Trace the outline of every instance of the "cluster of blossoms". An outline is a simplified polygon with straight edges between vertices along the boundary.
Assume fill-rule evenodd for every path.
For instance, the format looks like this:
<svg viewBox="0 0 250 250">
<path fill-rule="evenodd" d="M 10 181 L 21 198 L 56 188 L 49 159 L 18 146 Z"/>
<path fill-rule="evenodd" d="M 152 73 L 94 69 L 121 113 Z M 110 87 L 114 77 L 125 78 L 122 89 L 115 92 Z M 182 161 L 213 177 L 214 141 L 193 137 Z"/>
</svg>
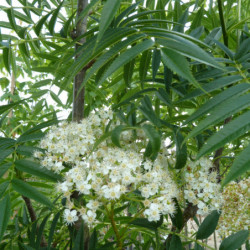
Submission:
<svg viewBox="0 0 250 250">
<path fill-rule="evenodd" d="M 64 218 L 68 224 L 74 223 L 81 216 L 85 222 L 91 225 L 97 222 L 97 210 L 103 211 L 108 208 L 112 204 L 119 204 L 137 199 L 143 211 L 143 216 L 147 217 L 149 221 L 158 221 L 161 215 L 172 214 L 176 211 L 173 198 L 178 198 L 179 194 L 178 189 L 173 179 L 171 174 L 166 167 L 166 154 L 161 154 L 154 162 L 144 159 L 140 146 L 145 144 L 142 135 L 137 136 L 137 140 L 133 142 L 129 141 L 130 135 L 128 132 L 122 133 L 121 142 L 124 138 L 123 148 L 114 147 L 111 142 L 107 140 L 99 144 L 97 148 L 93 150 L 94 145 L 104 132 L 106 126 L 113 117 L 113 112 L 102 110 L 91 115 L 80 123 L 64 123 L 58 127 L 53 127 L 41 142 L 40 147 L 46 150 L 46 153 L 35 152 L 35 157 L 39 158 L 44 167 L 64 176 L 64 181 L 57 185 L 57 190 L 67 199 L 66 208 L 64 212 Z M 71 199 L 73 191 L 84 195 L 85 205 L 75 204 Z"/>
<path fill-rule="evenodd" d="M 213 165 L 211 161 L 206 158 L 202 158 L 195 162 L 188 162 L 185 173 L 185 182 L 184 198 L 189 202 L 195 205 L 197 205 L 198 209 L 197 213 L 203 216 L 208 215 L 211 211 L 220 209 L 223 202 L 223 198 L 220 189 L 220 185 L 216 181 L 216 172 L 209 172 Z"/>
<path fill-rule="evenodd" d="M 223 197 L 224 203 L 222 209 L 222 214 L 221 214 L 217 229 L 219 234 L 222 238 L 227 237 L 233 233 L 237 232 L 243 229 L 250 230 L 250 205 L 249 200 L 250 182 L 250 178 L 242 180 L 238 183 L 232 182 L 225 187 L 223 193 Z"/>
</svg>

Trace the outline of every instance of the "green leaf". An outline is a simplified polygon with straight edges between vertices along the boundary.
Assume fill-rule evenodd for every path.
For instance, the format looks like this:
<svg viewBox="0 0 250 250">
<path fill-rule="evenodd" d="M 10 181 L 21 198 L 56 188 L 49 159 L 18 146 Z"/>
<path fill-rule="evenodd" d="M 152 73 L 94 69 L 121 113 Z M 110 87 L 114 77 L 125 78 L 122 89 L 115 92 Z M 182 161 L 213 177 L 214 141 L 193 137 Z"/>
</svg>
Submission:
<svg viewBox="0 0 250 250">
<path fill-rule="evenodd" d="M 13 8 L 9 8 L 6 12 L 7 12 L 8 19 L 11 26 L 13 30 L 17 31 L 17 25 L 16 25 L 14 13 Z"/>
<path fill-rule="evenodd" d="M 13 108 L 23 102 L 25 102 L 23 101 L 28 99 L 23 99 L 23 100 L 15 102 L 5 105 L 0 106 L 0 114 L 4 113 L 6 111 L 11 109 L 12 108 Z"/>
<path fill-rule="evenodd" d="M 134 70 L 135 63 L 135 59 L 132 60 L 126 64 L 124 66 L 123 76 L 126 86 L 128 86 L 128 88 L 131 84 L 131 82 Z"/>
<path fill-rule="evenodd" d="M 34 28 L 34 30 L 37 36 L 39 36 L 42 28 L 48 18 L 51 14 L 53 12 L 51 12 L 41 18 L 38 22 Z"/>
<path fill-rule="evenodd" d="M 184 167 L 186 163 L 187 159 L 187 147 L 185 143 L 183 143 L 184 139 L 182 135 L 179 130 L 175 130 L 174 133 L 174 137 L 176 145 L 176 162 L 175 167 L 176 169 L 180 169 Z"/>
<path fill-rule="evenodd" d="M 199 227 L 198 231 L 197 232 L 196 239 L 205 239 L 209 237 L 215 230 L 219 220 L 220 214 L 217 210 L 214 210 L 213 212 L 206 217 Z"/>
<path fill-rule="evenodd" d="M 10 48 L 5 47 L 3 48 L 3 52 L 2 56 L 3 54 L 3 59 L 4 65 L 8 72 L 10 73 L 10 60 L 11 62 L 10 56 L 10 52 L 11 54 Z"/>
<path fill-rule="evenodd" d="M 29 24 L 33 24 L 34 23 L 32 19 L 28 16 L 23 14 L 22 13 L 15 10 L 13 10 L 13 13 L 16 18 L 20 20 Z"/>
<path fill-rule="evenodd" d="M 197 110 L 186 120 L 184 124 L 186 124 L 194 120 L 199 118 L 204 115 L 208 113 L 222 103 L 231 97 L 235 97 L 247 91 L 250 87 L 250 85 L 246 83 L 242 83 L 235 86 L 231 87 L 226 90 L 223 91 L 219 94 L 215 96 L 209 100 Z"/>
<path fill-rule="evenodd" d="M 37 176 L 41 178 L 49 180 L 53 182 L 55 182 L 62 181 L 62 177 L 58 174 L 54 173 L 54 172 L 47 169 L 41 166 L 35 162 L 28 160 L 18 160 L 16 161 L 15 162 L 15 167 L 19 170 L 23 172 L 29 173 L 29 174 Z"/>
<path fill-rule="evenodd" d="M 236 158 L 233 163 L 233 164 L 230 168 L 229 172 L 226 176 L 222 183 L 222 187 L 229 183 L 231 181 L 239 177 L 245 173 L 250 170 L 250 143 Z"/>
<path fill-rule="evenodd" d="M 36 249 L 39 249 L 41 241 L 43 236 L 43 232 L 45 228 L 46 223 L 48 219 L 50 216 L 50 214 L 46 216 L 43 220 L 39 227 L 39 230 L 37 234 L 37 239 L 35 245 Z"/>
<path fill-rule="evenodd" d="M 145 80 L 148 72 L 149 65 L 150 65 L 151 55 L 151 53 L 152 55 L 151 50 L 147 50 L 143 52 L 141 57 L 139 69 L 139 73 L 140 81 L 141 81 Z"/>
<path fill-rule="evenodd" d="M 6 158 L 12 153 L 14 152 L 14 148 L 9 148 L 11 149 L 0 150 L 0 163 L 4 161 L 5 159 Z"/>
<path fill-rule="evenodd" d="M 155 48 L 153 52 L 152 61 L 152 77 L 154 81 L 155 79 L 155 78 L 157 74 L 160 64 L 161 60 L 161 54 L 160 50 L 159 50 Z"/>
<path fill-rule="evenodd" d="M 17 179 L 12 179 L 11 183 L 13 188 L 16 192 L 20 194 L 36 201 L 40 203 L 49 207 L 53 207 L 53 205 L 50 200 L 36 189 L 27 183 L 21 180 Z"/>
<path fill-rule="evenodd" d="M 245 55 L 250 51 L 250 38 L 246 39 L 245 39 L 240 45 L 237 51 L 236 52 L 235 56 L 235 60 L 238 60 Z"/>
<path fill-rule="evenodd" d="M 245 95 L 231 98 L 217 106 L 211 113 L 211 114 L 199 123 L 197 127 L 195 127 L 187 137 L 186 139 L 193 137 L 199 134 L 207 128 L 218 123 L 223 120 L 239 111 L 248 107 L 250 103 L 250 94 Z"/>
<path fill-rule="evenodd" d="M 17 153 L 25 156 L 32 157 L 34 152 L 34 151 L 39 150 L 41 149 L 36 147 L 31 146 L 19 145 L 16 150 Z"/>
<path fill-rule="evenodd" d="M 51 242 L 52 244 L 54 234 L 58 220 L 61 214 L 61 211 L 59 211 L 55 216 L 51 224 L 49 235 L 48 242 L 48 250 L 50 250 Z"/>
<path fill-rule="evenodd" d="M 88 14 L 91 9 L 92 8 L 100 1 L 98 0 L 92 0 L 82 11 L 78 17 L 77 16 L 76 23 L 77 23 L 81 20 Z"/>
<path fill-rule="evenodd" d="M 217 40 L 213 39 L 212 39 L 223 51 L 223 53 L 224 51 L 226 55 L 232 60 L 233 60 L 234 56 L 232 51 L 228 49 L 225 45 Z"/>
<path fill-rule="evenodd" d="M 151 221 L 151 222 L 149 221 L 145 218 L 138 218 L 136 219 L 131 222 L 128 223 L 133 225 L 147 228 L 151 230 L 156 230 L 158 226 L 157 227 L 157 222 Z"/>
<path fill-rule="evenodd" d="M 107 132 L 101 136 L 95 143 L 93 147 L 91 152 L 94 152 L 100 143 L 101 143 L 109 137 L 111 136 L 111 132 Z"/>
<path fill-rule="evenodd" d="M 165 104 L 171 107 L 172 105 L 172 103 L 170 97 L 166 91 L 162 88 L 161 88 L 156 92 L 156 96 Z"/>
<path fill-rule="evenodd" d="M 26 134 L 21 135 L 17 140 L 18 143 L 30 141 L 35 141 L 39 140 L 44 137 L 45 134 L 42 132 L 37 132 L 39 133 Z"/>
<path fill-rule="evenodd" d="M 144 89 L 140 91 L 139 88 L 135 88 L 130 90 L 123 96 L 119 104 L 113 106 L 113 109 L 116 109 L 121 106 L 125 104 L 127 104 L 132 100 L 139 99 L 137 98 L 142 98 L 144 93 L 151 92 L 155 91 L 157 89 L 153 88 Z"/>
<path fill-rule="evenodd" d="M 200 25 L 201 27 L 201 23 L 204 13 L 203 15 L 204 7 L 205 6 L 201 6 L 201 7 L 195 15 L 193 19 L 191 24 L 190 29 L 191 30 L 193 31 L 194 29 L 199 27 Z"/>
<path fill-rule="evenodd" d="M 32 85 L 32 88 L 41 88 L 39 87 L 45 86 L 51 83 L 52 80 L 50 79 L 47 79 L 39 81 Z"/>
<path fill-rule="evenodd" d="M 139 20 L 133 21 L 128 23 L 126 26 L 129 27 L 134 27 L 144 25 L 148 25 L 146 24 L 150 25 L 154 24 L 159 25 L 165 25 L 169 23 L 172 24 L 179 24 L 176 22 L 166 20 L 158 19 L 141 19 Z"/>
<path fill-rule="evenodd" d="M 233 75 L 231 76 L 221 77 L 215 80 L 203 85 L 201 85 L 202 89 L 204 89 L 204 91 L 200 89 L 196 89 L 182 98 L 177 103 L 200 96 L 205 94 L 232 84 L 241 80 L 242 80 L 242 77 L 239 75 Z"/>
<path fill-rule="evenodd" d="M 7 172 L 10 167 L 11 167 L 12 163 L 5 163 L 7 164 L 0 165 L 0 178 Z"/>
<path fill-rule="evenodd" d="M 71 23 L 74 18 L 76 10 L 75 12 L 74 10 L 74 12 L 65 23 L 63 26 L 62 30 L 61 29 L 60 33 L 62 32 L 62 36 L 66 38 L 68 34 L 69 27 Z"/>
<path fill-rule="evenodd" d="M 89 63 L 96 59 L 99 54 L 103 53 L 104 49 L 105 51 L 107 47 L 110 47 L 121 39 L 125 37 L 127 37 L 138 32 L 135 30 L 127 28 L 117 28 L 115 29 L 110 29 L 106 31 L 101 43 L 97 44 L 97 45 L 94 49 L 93 45 L 96 41 L 96 36 L 90 39 L 78 49 L 77 53 L 84 53 L 84 57 L 78 57 L 78 59 L 72 64 L 71 60 L 74 53 L 69 56 L 70 67 L 68 66 L 69 64 L 67 64 L 65 69 L 66 71 L 65 81 L 62 83 L 61 87 L 65 87 L 66 85 L 70 83 L 74 76 L 84 67 Z M 61 78 L 61 75 L 59 75 L 59 78 Z"/>
<path fill-rule="evenodd" d="M 58 96 L 58 94 L 57 96 L 54 92 L 50 91 L 50 95 L 51 97 L 59 106 L 64 107 L 64 105 Z"/>
<path fill-rule="evenodd" d="M 99 42 L 104 34 L 104 33 L 112 21 L 120 5 L 121 1 L 122 0 L 115 0 L 117 1 L 111 0 L 107 0 L 107 1 L 104 6 L 102 11 L 100 21 L 99 28 L 99 32 L 97 38 L 97 43 Z"/>
<path fill-rule="evenodd" d="M 175 206 L 176 209 L 174 214 L 172 215 L 170 215 L 171 220 L 174 226 L 176 226 L 180 231 L 183 227 L 184 223 L 182 210 L 181 209 L 176 198 L 174 198 Z"/>
<path fill-rule="evenodd" d="M 80 91 L 85 84 L 90 78 L 92 76 L 100 69 L 106 64 L 112 60 L 120 51 L 127 48 L 127 46 L 131 44 L 144 37 L 145 36 L 141 34 L 137 34 L 129 37 L 125 40 L 120 42 L 115 45 L 109 50 L 98 58 L 98 59 L 89 70 L 86 75 L 80 89 Z M 134 60 L 132 60 L 124 66 L 124 78 L 127 85 L 129 85 L 132 77 L 134 65 Z"/>
<path fill-rule="evenodd" d="M 153 155 L 157 154 L 160 149 L 161 143 L 161 137 L 160 135 L 155 129 L 152 125 L 148 124 L 144 124 L 142 127 L 142 128 L 146 135 L 148 137 L 151 144 L 152 150 L 152 155 Z"/>
<path fill-rule="evenodd" d="M 139 12 L 138 14 L 132 15 L 128 17 L 121 22 L 119 26 L 121 27 L 122 26 L 126 26 L 124 25 L 134 20 L 137 20 L 143 17 L 144 16 L 148 16 L 154 13 L 162 13 L 166 11 L 164 10 L 160 9 L 162 10 L 157 10 L 147 11 Z"/>
<path fill-rule="evenodd" d="M 180 17 L 178 20 L 178 23 L 180 23 L 179 25 L 175 25 L 174 30 L 175 31 L 182 33 L 184 33 L 184 28 L 188 18 L 189 13 L 188 9 L 188 7 Z"/>
<path fill-rule="evenodd" d="M 81 226 L 77 233 L 76 237 L 74 241 L 74 245 L 73 250 L 84 250 L 84 232 L 85 234 L 84 229 L 84 223 L 82 220 Z"/>
<path fill-rule="evenodd" d="M 178 53 L 188 57 L 197 61 L 220 69 L 225 69 L 210 56 L 203 50 L 195 44 L 188 40 L 176 35 L 170 34 L 165 34 L 166 38 L 167 39 L 157 39 L 157 43 L 169 49 L 173 50 Z"/>
<path fill-rule="evenodd" d="M 250 129 L 250 111 L 243 114 L 235 119 L 229 123 L 223 128 L 208 139 L 207 143 L 202 147 L 197 156 L 197 159 L 206 154 L 214 151 L 221 147 L 225 144 L 230 141 L 232 141 L 237 138 L 244 134 L 244 133 Z"/>
<path fill-rule="evenodd" d="M 98 249 L 97 248 L 98 238 L 97 232 L 95 227 L 94 230 L 92 234 L 91 235 L 89 245 L 89 249 L 94 250 Z"/>
<path fill-rule="evenodd" d="M 54 11 L 54 13 L 53 13 L 48 25 L 50 34 L 53 35 L 54 35 L 54 29 L 57 17 L 62 6 L 63 2 L 63 0 Z"/>
<path fill-rule="evenodd" d="M 115 24 L 114 24 L 115 26 L 119 25 L 119 24 L 122 20 L 123 18 L 129 14 L 136 8 L 138 4 L 139 4 L 144 0 L 139 0 L 141 1 L 138 1 L 127 8 L 118 16 L 117 17 L 115 20 Z"/>
<path fill-rule="evenodd" d="M 14 146 L 16 142 L 15 140 L 10 138 L 0 137 L 0 149 L 2 150 L 6 149 L 10 149 L 10 147 L 14 147 Z"/>
<path fill-rule="evenodd" d="M 35 132 L 40 131 L 40 130 L 56 124 L 59 122 L 57 119 L 53 119 L 45 122 L 43 122 L 29 129 L 22 134 L 24 137 L 24 135 L 28 135 Z"/>
<path fill-rule="evenodd" d="M 161 57 L 164 64 L 166 66 L 171 69 L 171 70 L 192 83 L 196 86 L 198 86 L 198 84 L 192 74 L 189 68 L 189 65 L 185 57 L 178 53 L 170 49 L 164 48 L 162 49 L 161 50 Z"/>
<path fill-rule="evenodd" d="M 137 56 L 137 55 L 153 46 L 154 44 L 155 43 L 151 40 L 146 40 L 142 42 L 127 50 L 123 53 L 117 58 L 116 58 L 107 70 L 103 75 L 97 84 L 98 85 L 102 84 L 106 79 L 106 78 L 110 77 L 112 73 L 113 73 L 121 67 L 130 61 Z"/>
<path fill-rule="evenodd" d="M 146 94 L 145 96 L 141 101 L 141 103 L 142 105 L 138 107 L 141 112 L 142 112 L 145 117 L 155 125 L 158 127 L 162 126 L 161 125 L 160 119 L 157 116 L 154 110 L 153 109 L 152 104 L 149 97 Z"/>
<path fill-rule="evenodd" d="M 126 126 L 124 125 L 120 125 L 116 127 L 111 133 L 111 139 L 114 144 L 118 147 L 121 147 L 120 142 L 120 136 L 122 132 Z"/>
<path fill-rule="evenodd" d="M 23 57 L 25 56 L 29 58 L 30 56 L 29 49 L 27 43 L 21 43 L 18 45 L 20 52 L 21 52 Z"/>
<path fill-rule="evenodd" d="M 4 181 L 6 182 L 2 182 L 0 185 L 0 200 L 2 197 L 9 185 L 9 181 Z"/>
<path fill-rule="evenodd" d="M 4 199 L 1 201 L 0 202 L 0 243 L 2 239 L 5 231 L 7 227 L 10 218 L 11 212 L 11 206 L 10 199 L 9 195 L 6 195 Z"/>
<path fill-rule="evenodd" d="M 183 249 L 182 244 L 180 237 L 176 235 L 172 235 L 172 238 L 170 244 L 169 250 L 175 250 L 179 249 L 177 250 L 181 250 Z"/>
<path fill-rule="evenodd" d="M 242 245 L 248 238 L 249 232 L 248 230 L 242 230 L 238 232 L 231 235 L 223 240 L 219 248 L 219 250 L 232 250 L 239 249 Z"/>
<path fill-rule="evenodd" d="M 12 73 L 16 78 L 17 74 L 17 68 L 16 61 L 15 52 L 11 50 L 10 51 L 10 57 L 11 67 Z"/>
</svg>

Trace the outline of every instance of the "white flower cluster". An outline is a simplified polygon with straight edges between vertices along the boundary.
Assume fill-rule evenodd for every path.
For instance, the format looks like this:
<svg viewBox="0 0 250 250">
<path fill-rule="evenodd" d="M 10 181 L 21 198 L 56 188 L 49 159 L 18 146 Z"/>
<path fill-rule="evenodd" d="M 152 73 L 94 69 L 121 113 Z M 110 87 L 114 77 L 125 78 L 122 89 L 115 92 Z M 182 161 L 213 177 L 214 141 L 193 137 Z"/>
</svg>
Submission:
<svg viewBox="0 0 250 250">
<path fill-rule="evenodd" d="M 211 211 L 220 209 L 223 201 L 222 196 L 220 189 L 220 185 L 216 181 L 216 172 L 210 172 L 211 166 L 212 168 L 212 163 L 209 159 L 205 158 L 201 158 L 201 159 L 195 162 L 188 162 L 185 173 L 185 179 L 186 185 L 185 183 L 184 198 L 189 202 L 193 204 L 198 206 L 198 210 L 197 213 L 204 216 L 208 215 Z"/>
<path fill-rule="evenodd" d="M 249 201 L 250 193 L 250 178 L 241 180 L 238 184 L 237 182 L 232 182 L 225 187 L 223 191 L 223 197 L 224 203 L 222 209 L 222 214 L 221 214 L 217 229 L 219 234 L 222 238 L 227 237 L 233 233 L 237 232 L 244 229 L 246 230 L 250 230 L 250 205 Z"/>
<path fill-rule="evenodd" d="M 93 146 L 103 133 L 108 122 L 113 116 L 111 112 L 102 110 L 91 115 L 80 123 L 64 123 L 59 127 L 53 127 L 42 141 L 40 147 L 46 149 L 46 154 L 35 153 L 35 156 L 40 159 L 43 166 L 53 171 L 64 175 L 64 182 L 57 184 L 57 189 L 67 200 L 64 217 L 68 225 L 78 220 L 79 215 L 90 225 L 97 222 L 97 210 L 105 210 L 112 202 L 118 204 L 129 201 L 131 199 L 137 199 L 140 205 L 149 221 L 155 221 L 159 220 L 161 215 L 173 214 L 175 210 L 173 198 L 178 197 L 178 189 L 171 176 L 171 174 L 165 166 L 166 162 L 165 156 L 161 156 L 153 162 L 144 159 L 140 149 L 138 142 L 122 143 L 123 148 L 117 148 L 107 141 L 101 143 L 93 153 Z M 71 198 L 73 191 L 83 195 L 87 205 L 82 206 L 74 204 Z"/>
</svg>

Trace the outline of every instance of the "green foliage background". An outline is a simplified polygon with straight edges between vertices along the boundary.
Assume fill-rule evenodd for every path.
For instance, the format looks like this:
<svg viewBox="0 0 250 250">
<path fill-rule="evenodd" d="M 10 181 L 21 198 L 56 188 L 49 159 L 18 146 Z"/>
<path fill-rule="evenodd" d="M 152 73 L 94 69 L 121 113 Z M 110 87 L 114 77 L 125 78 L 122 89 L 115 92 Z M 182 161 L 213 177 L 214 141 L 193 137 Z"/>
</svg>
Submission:
<svg viewBox="0 0 250 250">
<path fill-rule="evenodd" d="M 73 79 L 80 70 L 85 69 L 86 73 L 82 86 L 85 90 L 84 116 L 103 105 L 111 106 L 126 126 L 109 132 L 115 145 L 119 145 L 119 133 L 129 127 L 139 127 L 146 119 L 153 125 L 145 129 L 149 139 L 150 148 L 147 154 L 153 159 L 157 154 L 161 140 L 157 131 L 163 131 L 168 135 L 172 147 L 176 147 L 176 169 L 184 167 L 188 156 L 199 158 L 206 155 L 220 161 L 216 168 L 224 186 L 232 180 L 248 175 L 250 161 L 249 130 L 250 126 L 249 95 L 250 44 L 249 31 L 249 1 L 245 0 L 192 1 L 152 0 L 131 1 L 111 0 L 104 1 L 92 0 L 79 18 L 87 17 L 87 31 L 82 37 L 74 38 L 77 3 L 73 0 L 20 0 L 16 1 L 6 0 L 5 6 L 0 6 L 1 13 L 6 15 L 7 19 L 0 22 L 1 33 L 0 40 L 1 101 L 8 104 L 0 106 L 0 231 L 0 249 L 82 249 L 82 228 L 77 232 L 72 228 L 63 226 L 61 211 L 57 209 L 60 205 L 60 198 L 53 195 L 53 186 L 61 177 L 41 168 L 32 158 L 33 151 L 37 149 L 36 145 L 49 127 L 59 122 L 58 112 L 62 110 L 71 110 L 73 101 Z M 140 230 L 144 230 L 149 236 L 143 247 L 148 250 L 150 246 L 161 249 L 149 224 L 137 225 Z M 90 249 L 113 249 L 114 243 L 92 246 L 96 241 L 97 235 L 95 230 L 90 239 Z M 30 198 L 37 217 L 32 221 L 29 216 L 24 201 L 24 197 Z M 173 240 L 172 250 L 180 240 L 176 235 Z M 62 100 L 59 94 L 67 92 L 67 100 Z M 87 39 L 83 45 L 79 41 L 83 36 Z M 54 107 L 48 101 L 48 96 L 55 102 Z M 196 238 L 201 239 L 198 235 L 204 235 L 200 228 Z M 223 242 L 220 249 L 230 249 L 224 247 L 228 243 Z M 239 236 L 244 238 L 244 230 Z M 133 244 L 137 244 L 135 234 Z M 46 240 L 47 246 L 42 246 Z M 79 45 L 75 51 L 75 44 Z"/>
</svg>

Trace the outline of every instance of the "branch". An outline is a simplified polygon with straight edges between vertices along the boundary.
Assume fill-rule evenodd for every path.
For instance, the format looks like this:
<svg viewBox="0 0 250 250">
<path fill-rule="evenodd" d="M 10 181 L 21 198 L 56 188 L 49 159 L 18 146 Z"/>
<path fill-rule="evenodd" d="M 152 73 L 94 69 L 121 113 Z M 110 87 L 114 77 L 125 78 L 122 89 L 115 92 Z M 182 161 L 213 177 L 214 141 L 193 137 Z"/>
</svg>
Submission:
<svg viewBox="0 0 250 250">
<path fill-rule="evenodd" d="M 32 222 L 35 222 L 37 219 L 35 211 L 33 207 L 30 199 L 25 196 L 22 195 L 22 197 L 25 202 L 26 206 L 28 210 L 28 212 L 30 216 Z"/>
<path fill-rule="evenodd" d="M 27 197 L 22 195 L 23 200 L 24 200 L 30 216 L 32 222 L 35 222 L 37 219 L 36 213 L 32 205 L 31 200 Z M 48 245 L 45 239 L 44 235 L 42 235 L 41 240 L 40 246 L 42 247 L 46 247 Z M 39 225 L 37 225 L 37 232 L 39 229 Z"/>
<path fill-rule="evenodd" d="M 85 74 L 88 68 L 86 67 L 85 67 L 75 76 L 73 88 L 73 101 L 72 120 L 78 122 L 82 119 L 84 118 L 85 87 L 80 88 L 85 78 Z M 76 18 L 77 22 L 76 27 L 74 34 L 76 39 L 83 35 L 86 31 L 87 27 L 87 15 L 85 18 L 81 19 L 79 18 L 82 12 L 86 7 L 88 4 L 88 0 L 78 0 L 77 3 L 77 14 Z M 89 231 L 88 227 L 85 223 L 84 226 L 84 249 L 88 249 L 89 247 Z M 75 51 L 83 44 L 86 42 L 86 38 L 84 37 L 80 39 L 79 38 L 79 43 L 76 43 L 75 47 Z M 78 231 L 80 227 L 82 220 L 80 217 L 77 222 L 74 225 L 75 229 Z M 79 200 L 79 196 L 78 192 L 74 192 L 71 197 L 73 199 Z M 80 57 L 83 56 L 82 53 L 76 53 L 75 60 Z M 92 66 L 91 61 L 89 67 L 91 67 Z M 78 44 L 80 43 L 81 45 Z"/>
<path fill-rule="evenodd" d="M 183 224 L 181 228 L 179 230 L 176 226 L 172 225 L 171 232 L 177 232 L 177 233 L 181 232 L 183 228 L 184 228 L 188 221 L 196 215 L 198 209 L 197 205 L 193 205 L 192 203 L 188 203 L 186 208 L 185 209 L 183 213 Z M 173 234 L 170 233 L 167 238 L 165 242 L 165 246 L 166 246 L 171 242 L 172 236 Z"/>
<path fill-rule="evenodd" d="M 85 91 L 84 86 L 81 90 L 81 86 L 83 82 L 87 68 L 83 68 L 80 72 L 78 72 L 76 76 L 75 75 L 73 90 L 73 105 L 72 116 L 72 120 L 75 121 L 79 122 L 84 116 L 84 99 Z M 88 0 L 78 0 L 77 11 L 77 15 L 76 20 L 78 20 L 75 31 L 75 38 L 77 38 L 81 36 L 86 32 L 87 24 L 87 17 L 83 18 L 84 19 L 79 19 L 80 15 L 84 9 L 85 9 L 88 4 Z M 80 42 L 75 45 L 75 52 L 80 47 L 79 43 L 83 45 L 86 41 L 86 40 L 85 36 L 78 41 Z M 75 55 L 75 60 L 83 55 L 79 53 Z"/>
<path fill-rule="evenodd" d="M 214 161 L 213 165 L 214 165 L 210 170 L 210 172 L 215 171 L 217 172 L 217 182 L 219 183 L 221 182 L 220 167 L 220 161 L 224 148 L 225 147 L 222 147 L 217 150 L 216 151 L 214 157 Z M 228 124 L 232 119 L 232 116 L 229 116 L 231 117 L 226 118 L 224 122 L 224 125 Z"/>
</svg>

